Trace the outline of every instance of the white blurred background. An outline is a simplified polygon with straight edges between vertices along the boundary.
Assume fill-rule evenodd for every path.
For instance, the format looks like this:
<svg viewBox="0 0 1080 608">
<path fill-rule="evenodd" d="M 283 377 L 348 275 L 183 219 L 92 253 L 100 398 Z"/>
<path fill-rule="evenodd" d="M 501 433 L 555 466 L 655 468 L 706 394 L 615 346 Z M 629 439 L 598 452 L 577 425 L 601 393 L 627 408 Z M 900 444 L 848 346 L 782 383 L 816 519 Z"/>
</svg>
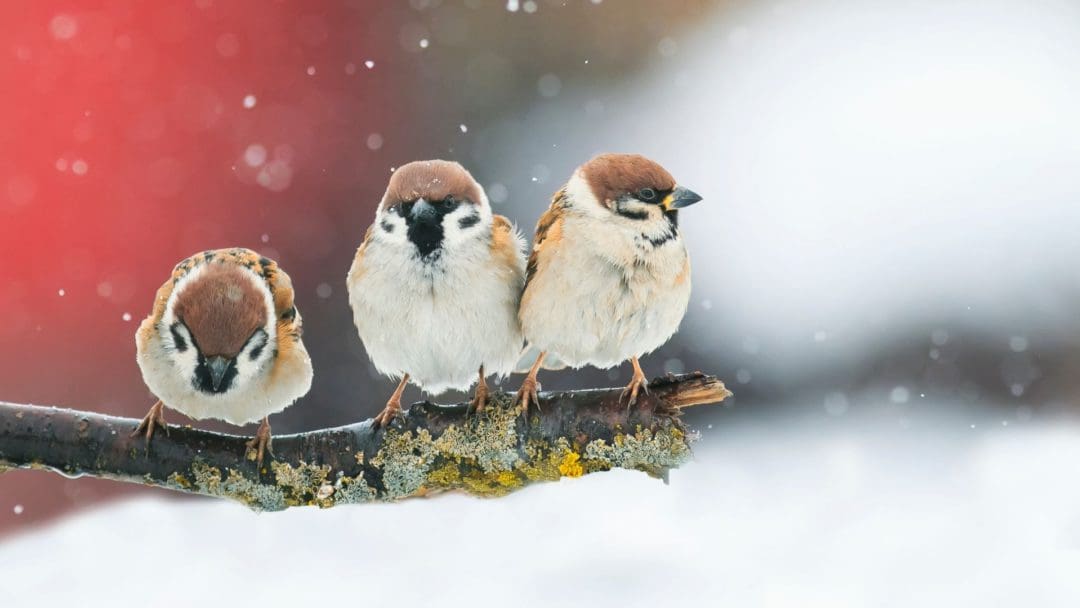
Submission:
<svg viewBox="0 0 1080 608">
<path fill-rule="evenodd" d="M 424 94 L 425 134 L 479 176 L 495 205 L 528 232 L 553 193 L 581 161 L 601 151 L 634 151 L 653 157 L 706 199 L 680 217 L 693 259 L 694 296 L 680 335 L 643 363 L 650 374 L 698 369 L 719 374 L 737 394 L 726 405 L 689 412 L 687 420 L 702 432 L 695 463 L 673 473 L 668 487 L 637 473 L 618 472 L 536 487 L 494 502 L 455 496 L 399 504 L 253 515 L 232 504 L 144 497 L 103 506 L 14 536 L 0 546 L 5 606 L 126 601 L 159 605 L 352 602 L 397 605 L 1076 606 L 1080 600 L 1080 422 L 1076 402 L 1080 384 L 1080 4 L 1065 0 L 735 2 L 616 0 L 509 2 L 415 0 L 393 18 L 406 52 L 423 36 L 425 53 L 402 70 Z M 541 376 L 548 389 L 622 383 L 627 371 L 588 371 Z M 364 356 L 357 345 L 340 347 L 348 370 L 327 372 L 333 391 L 352 383 Z M 398 134 L 417 148 L 422 134 Z M 371 379 L 375 394 L 390 385 Z"/>
</svg>

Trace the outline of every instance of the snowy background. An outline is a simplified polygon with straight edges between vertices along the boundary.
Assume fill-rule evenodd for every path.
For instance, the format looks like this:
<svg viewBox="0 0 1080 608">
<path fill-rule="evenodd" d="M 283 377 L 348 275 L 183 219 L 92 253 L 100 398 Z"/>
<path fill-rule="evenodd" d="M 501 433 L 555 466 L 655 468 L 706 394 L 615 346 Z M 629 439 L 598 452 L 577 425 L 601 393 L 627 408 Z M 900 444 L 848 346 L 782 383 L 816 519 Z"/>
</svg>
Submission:
<svg viewBox="0 0 1080 608">
<path fill-rule="evenodd" d="M 0 399 L 141 415 L 151 401 L 134 365 L 131 335 L 172 263 L 196 250 L 239 244 L 278 258 L 294 279 L 318 378 L 311 394 L 274 421 L 276 433 L 347 423 L 374 414 L 392 387 L 372 370 L 352 328 L 342 280 L 392 167 L 422 156 L 459 159 L 483 182 L 494 205 L 527 232 L 572 168 L 600 150 L 637 151 L 657 159 L 706 200 L 682 215 L 694 267 L 694 295 L 681 334 L 643 362 L 648 373 L 702 369 L 724 377 L 738 397 L 687 416 L 703 433 L 694 464 L 674 473 L 669 487 L 635 473 L 611 473 L 531 489 L 496 502 L 455 497 L 393 505 L 255 516 L 238 507 L 106 482 L 15 471 L 0 478 L 0 581 L 18 606 L 124 596 L 189 606 L 192 597 L 161 595 L 161 582 L 198 580 L 208 598 L 547 605 L 619 599 L 630 605 L 671 601 L 747 605 L 1076 605 L 1080 538 L 1080 421 L 1076 403 L 1080 388 L 1080 240 L 1080 5 L 1070 1 L 974 0 L 733 2 L 622 0 L 432 0 L 305 3 L 205 0 L 153 2 L 10 2 L 0 8 L 0 199 Z M 622 384 L 626 369 L 542 375 L 546 389 Z"/>
</svg>

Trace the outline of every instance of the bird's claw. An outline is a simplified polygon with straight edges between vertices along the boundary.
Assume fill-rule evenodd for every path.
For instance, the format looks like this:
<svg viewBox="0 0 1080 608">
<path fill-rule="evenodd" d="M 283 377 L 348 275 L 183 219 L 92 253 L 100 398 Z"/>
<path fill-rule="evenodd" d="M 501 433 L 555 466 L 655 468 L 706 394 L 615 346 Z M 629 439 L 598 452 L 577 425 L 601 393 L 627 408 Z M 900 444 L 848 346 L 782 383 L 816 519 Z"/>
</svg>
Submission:
<svg viewBox="0 0 1080 608">
<path fill-rule="evenodd" d="M 169 431 L 163 416 L 163 404 L 160 400 L 152 406 L 149 411 L 136 428 L 129 436 L 134 437 L 140 434 L 145 434 L 145 442 L 148 447 L 156 427 L 161 428 L 168 437 Z"/>
<path fill-rule="evenodd" d="M 526 377 L 516 395 L 515 400 L 521 413 L 527 414 L 530 405 L 530 401 L 539 408 L 539 403 L 538 392 L 540 388 L 539 382 L 534 378 L 530 377 Z"/>
<path fill-rule="evenodd" d="M 258 469 L 262 468 L 265 453 L 269 453 L 273 457 L 271 429 L 267 419 L 265 419 L 260 425 L 254 437 L 246 442 L 246 447 L 249 452 L 254 451 L 254 456 Z"/>
<path fill-rule="evenodd" d="M 399 418 L 404 419 L 404 414 L 402 410 L 400 402 L 394 402 L 392 401 L 387 403 L 383 410 L 374 418 L 374 422 L 375 428 L 382 428 L 389 425 L 394 418 Z"/>
<path fill-rule="evenodd" d="M 479 414 L 481 412 L 486 408 L 488 397 L 488 389 L 486 385 L 479 385 L 466 411 L 467 415 L 471 413 Z"/>
<path fill-rule="evenodd" d="M 620 400 L 625 399 L 628 401 L 626 406 L 628 410 L 636 404 L 639 392 L 643 392 L 645 395 L 649 395 L 648 383 L 645 376 L 635 374 L 630 383 L 625 387 L 620 396 Z"/>
</svg>

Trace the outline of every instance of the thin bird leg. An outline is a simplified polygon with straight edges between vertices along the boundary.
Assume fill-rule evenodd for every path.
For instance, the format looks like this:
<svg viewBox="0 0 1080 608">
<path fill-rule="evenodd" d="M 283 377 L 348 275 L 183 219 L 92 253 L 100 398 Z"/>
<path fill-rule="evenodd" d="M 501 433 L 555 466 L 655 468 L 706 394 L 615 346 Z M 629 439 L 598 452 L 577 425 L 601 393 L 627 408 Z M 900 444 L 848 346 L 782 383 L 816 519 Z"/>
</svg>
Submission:
<svg viewBox="0 0 1080 608">
<path fill-rule="evenodd" d="M 169 432 L 163 416 L 163 410 L 164 406 L 162 401 L 158 400 L 150 409 L 135 430 L 131 433 L 131 437 L 144 433 L 146 445 L 149 446 L 155 427 L 160 427 L 168 436 Z"/>
<path fill-rule="evenodd" d="M 479 378 L 478 382 L 471 405 L 471 409 L 477 413 L 481 412 L 486 406 L 489 392 L 489 388 L 486 382 L 484 370 L 484 366 L 482 364 L 479 369 Z"/>
<path fill-rule="evenodd" d="M 538 392 L 540 385 L 537 380 L 537 375 L 544 359 L 546 355 L 546 351 L 542 351 L 539 355 L 523 382 L 516 396 L 515 401 L 519 403 L 519 407 L 522 413 L 527 413 L 530 401 L 535 404 L 539 408 Z"/>
<path fill-rule="evenodd" d="M 631 361 L 633 368 L 633 375 L 630 382 L 622 393 L 621 398 L 629 397 L 627 404 L 628 409 L 635 404 L 640 390 L 643 390 L 645 394 L 648 394 L 647 379 L 640 365 L 637 357 L 631 357 Z"/>
<path fill-rule="evenodd" d="M 401 416 L 402 409 L 401 406 L 401 397 L 410 378 L 409 374 L 405 373 L 383 410 L 376 416 L 374 420 L 376 428 L 382 427 L 388 424 L 396 416 Z"/>
<path fill-rule="evenodd" d="M 267 417 L 264 417 L 256 432 L 256 435 L 245 444 L 249 452 L 253 451 L 258 468 L 262 467 L 265 453 L 269 452 L 272 457 L 273 453 L 271 446 L 271 428 Z"/>
</svg>

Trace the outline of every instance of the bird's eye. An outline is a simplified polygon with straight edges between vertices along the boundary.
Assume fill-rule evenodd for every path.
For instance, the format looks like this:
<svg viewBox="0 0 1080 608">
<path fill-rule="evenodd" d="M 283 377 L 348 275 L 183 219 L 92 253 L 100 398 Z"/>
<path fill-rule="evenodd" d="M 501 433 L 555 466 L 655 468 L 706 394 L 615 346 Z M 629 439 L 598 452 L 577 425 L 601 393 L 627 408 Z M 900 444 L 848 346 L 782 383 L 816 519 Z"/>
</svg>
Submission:
<svg viewBox="0 0 1080 608">
<path fill-rule="evenodd" d="M 456 208 L 459 204 L 457 200 L 452 196 L 448 196 L 437 203 L 441 208 L 448 211 Z"/>
<path fill-rule="evenodd" d="M 638 191 L 638 195 L 639 199 L 647 202 L 655 200 L 657 193 L 654 189 L 650 188 L 644 188 Z"/>
</svg>

